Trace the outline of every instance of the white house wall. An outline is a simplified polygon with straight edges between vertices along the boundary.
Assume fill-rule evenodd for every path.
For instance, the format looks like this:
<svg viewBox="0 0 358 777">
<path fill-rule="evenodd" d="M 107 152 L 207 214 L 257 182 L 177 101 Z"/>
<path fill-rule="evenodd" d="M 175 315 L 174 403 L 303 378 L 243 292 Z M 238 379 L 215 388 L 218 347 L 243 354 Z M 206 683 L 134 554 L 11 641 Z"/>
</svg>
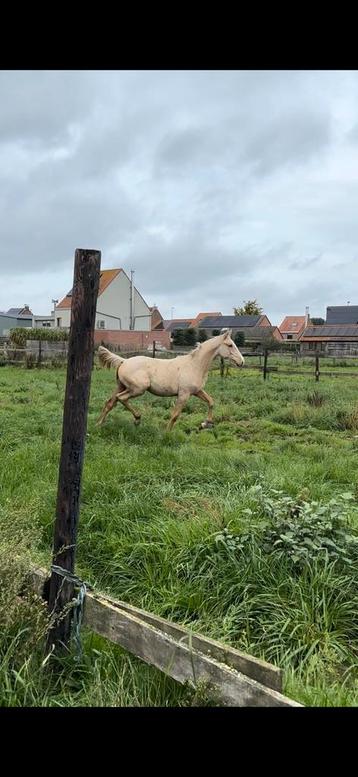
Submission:
<svg viewBox="0 0 358 777">
<path fill-rule="evenodd" d="M 99 329 L 98 321 L 105 321 L 105 329 L 119 329 L 130 330 L 130 280 L 124 272 L 120 272 L 101 294 L 98 298 L 97 304 L 96 321 L 96 329 Z M 151 330 L 151 314 L 148 307 L 135 288 L 134 290 L 133 313 L 135 320 L 135 324 L 134 328 L 137 330 Z"/>
<path fill-rule="evenodd" d="M 55 315 L 55 325 L 56 327 L 60 326 L 60 328 L 69 328 L 70 326 L 71 312 L 70 308 L 61 308 L 56 310 Z M 60 324 L 58 322 L 60 318 Z"/>
<path fill-rule="evenodd" d="M 95 325 L 95 329 L 130 330 L 130 279 L 122 270 L 104 290 L 98 298 L 97 303 Z M 151 313 L 149 308 L 135 288 L 134 287 L 133 302 L 134 330 L 151 331 Z M 58 319 L 60 319 L 60 328 L 69 328 L 70 324 L 71 310 L 65 308 L 56 310 L 55 319 L 55 325 L 58 326 Z M 104 327 L 99 324 L 104 321 Z"/>
</svg>

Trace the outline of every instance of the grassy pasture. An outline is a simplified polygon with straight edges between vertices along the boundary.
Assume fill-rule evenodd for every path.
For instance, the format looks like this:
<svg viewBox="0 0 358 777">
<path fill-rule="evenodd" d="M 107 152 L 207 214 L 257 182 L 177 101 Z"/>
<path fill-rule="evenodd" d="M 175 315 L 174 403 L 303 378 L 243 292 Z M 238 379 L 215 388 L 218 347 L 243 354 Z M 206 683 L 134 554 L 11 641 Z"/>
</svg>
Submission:
<svg viewBox="0 0 358 777">
<path fill-rule="evenodd" d="M 114 386 L 114 372 L 95 368 L 92 379 L 77 556 L 77 572 L 99 589 L 280 665 L 285 671 L 285 693 L 307 705 L 356 706 L 358 702 L 358 557 L 356 541 L 358 525 L 358 382 L 353 378 L 323 378 L 318 385 L 311 376 L 271 374 L 265 383 L 258 371 L 231 369 L 227 378 L 212 372 L 205 389 L 215 398 L 214 430 L 197 431 L 206 414 L 206 405 L 192 397 L 171 434 L 164 431 L 173 401 L 147 395 L 134 401 L 142 410 L 142 426 L 135 427 L 132 416 L 120 406 L 114 409 L 101 429 L 95 427 L 96 418 Z M 50 561 L 61 434 L 65 370 L 0 368 L 0 576 L 0 705 L 182 705 L 208 703 L 202 698 L 92 634 L 84 634 L 84 658 L 75 665 L 70 657 L 54 679 L 42 665 L 41 636 L 46 626 L 43 606 L 29 597 L 20 606 L 13 598 L 23 568 L 13 561 L 15 554 L 48 566 Z"/>
</svg>

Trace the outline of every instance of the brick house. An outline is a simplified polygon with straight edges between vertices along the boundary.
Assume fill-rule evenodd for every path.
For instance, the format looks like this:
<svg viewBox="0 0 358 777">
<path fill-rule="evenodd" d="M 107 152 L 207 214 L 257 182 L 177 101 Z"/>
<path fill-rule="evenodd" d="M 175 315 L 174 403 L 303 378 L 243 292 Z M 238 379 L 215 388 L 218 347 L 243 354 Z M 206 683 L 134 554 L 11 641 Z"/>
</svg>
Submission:
<svg viewBox="0 0 358 777">
<path fill-rule="evenodd" d="M 278 327 L 281 333 L 284 340 L 298 340 L 302 334 L 305 328 L 308 321 L 306 316 L 286 316 L 282 322 Z"/>
</svg>

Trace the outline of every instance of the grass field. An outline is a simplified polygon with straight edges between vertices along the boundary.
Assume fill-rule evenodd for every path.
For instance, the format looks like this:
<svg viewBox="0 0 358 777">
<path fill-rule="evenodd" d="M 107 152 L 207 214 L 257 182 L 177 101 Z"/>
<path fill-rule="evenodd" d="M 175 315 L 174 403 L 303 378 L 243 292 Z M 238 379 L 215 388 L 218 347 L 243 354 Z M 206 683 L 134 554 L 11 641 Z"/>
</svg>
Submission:
<svg viewBox="0 0 358 777">
<path fill-rule="evenodd" d="M 285 669 L 285 693 L 306 705 L 351 706 L 358 705 L 358 472 L 358 383 L 355 378 L 325 378 L 317 385 L 311 376 L 271 375 L 265 383 L 257 371 L 231 369 L 227 379 L 212 373 L 206 388 L 216 401 L 214 430 L 197 431 L 207 412 L 203 403 L 193 397 L 170 435 L 165 430 L 173 400 L 145 396 L 135 401 L 143 410 L 141 427 L 134 427 L 132 416 L 118 406 L 101 429 L 95 427 L 96 418 L 114 386 L 114 372 L 94 369 L 92 379 L 76 569 L 92 586 L 272 662 Z M 15 553 L 49 567 L 57 484 L 65 378 L 65 370 L 0 368 L 0 513 L 2 530 L 0 544 L 0 631 L 0 705 L 189 705 L 206 701 L 92 634 L 84 634 L 84 658 L 76 665 L 70 656 L 54 677 L 42 664 L 41 637 L 46 626 L 44 607 L 29 598 L 18 604 L 13 595 L 24 568 L 13 562 Z"/>
</svg>

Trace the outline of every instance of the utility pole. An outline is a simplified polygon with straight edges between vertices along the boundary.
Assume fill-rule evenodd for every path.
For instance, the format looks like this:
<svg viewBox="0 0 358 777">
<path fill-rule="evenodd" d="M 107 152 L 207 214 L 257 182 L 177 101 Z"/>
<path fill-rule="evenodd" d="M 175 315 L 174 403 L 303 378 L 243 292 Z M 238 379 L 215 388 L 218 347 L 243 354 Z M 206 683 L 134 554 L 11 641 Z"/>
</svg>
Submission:
<svg viewBox="0 0 358 777">
<path fill-rule="evenodd" d="M 130 273 L 131 278 L 130 283 L 130 330 L 134 330 L 134 305 L 133 284 L 133 280 L 134 270 L 131 270 Z"/>
</svg>

